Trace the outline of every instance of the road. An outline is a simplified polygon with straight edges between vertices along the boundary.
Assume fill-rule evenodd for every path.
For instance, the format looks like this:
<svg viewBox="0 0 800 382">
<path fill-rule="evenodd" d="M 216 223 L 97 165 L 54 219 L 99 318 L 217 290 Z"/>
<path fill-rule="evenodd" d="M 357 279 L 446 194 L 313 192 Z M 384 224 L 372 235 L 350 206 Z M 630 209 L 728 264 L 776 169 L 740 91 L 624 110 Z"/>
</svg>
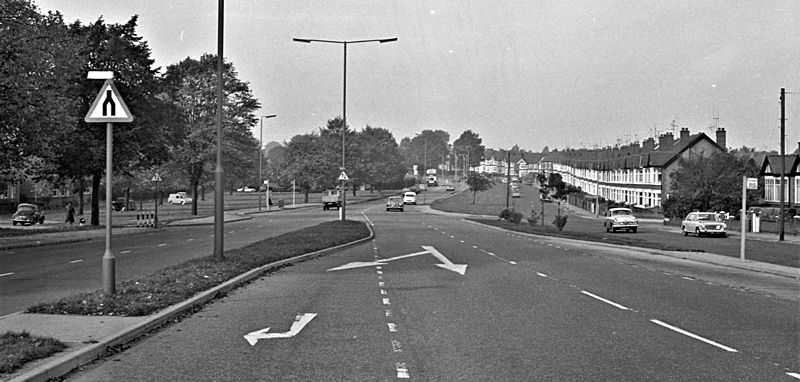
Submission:
<svg viewBox="0 0 800 382">
<path fill-rule="evenodd" d="M 22 310 L 38 302 L 53 301 L 59 297 L 79 292 L 102 289 L 102 259 L 105 249 L 105 238 L 92 241 L 15 249 L 5 252 L 0 258 L 0 316 Z M 117 280 L 121 281 L 152 273 L 163 268 L 192 259 L 212 255 L 214 225 L 173 227 L 138 234 L 112 236 L 112 246 L 116 259 Z M 323 212 L 320 208 L 253 214 L 253 219 L 225 223 L 225 250 L 242 247 L 269 237 L 336 219 L 338 215 L 336 211 Z"/>
<path fill-rule="evenodd" d="M 541 238 L 509 233 L 452 218 L 422 214 L 412 205 L 404 213 L 384 211 L 380 205 L 368 204 L 351 209 L 351 219 L 360 211 L 373 223 L 376 234 L 374 241 L 289 267 L 259 279 L 210 304 L 196 314 L 132 344 L 130 348 L 67 377 L 70 381 L 319 380 L 568 380 L 615 380 L 790 381 L 799 379 L 800 363 L 798 301 L 796 294 L 764 293 L 770 290 L 796 291 L 797 281 L 757 274 L 740 279 L 741 271 L 711 266 L 692 267 L 684 261 L 640 256 L 633 250 L 600 249 L 589 244 L 565 244 L 554 238 Z"/>
</svg>

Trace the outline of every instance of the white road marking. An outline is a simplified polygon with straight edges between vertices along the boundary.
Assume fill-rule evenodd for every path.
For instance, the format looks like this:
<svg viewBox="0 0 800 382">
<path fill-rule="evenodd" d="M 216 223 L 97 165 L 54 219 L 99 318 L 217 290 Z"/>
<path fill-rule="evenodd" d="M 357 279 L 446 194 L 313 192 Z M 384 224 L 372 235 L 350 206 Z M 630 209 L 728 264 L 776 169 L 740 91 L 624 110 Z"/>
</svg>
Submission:
<svg viewBox="0 0 800 382">
<path fill-rule="evenodd" d="M 630 309 L 624 306 L 609 300 L 593 294 L 582 289 L 581 293 L 613 306 L 623 310 L 630 310 Z"/>
<path fill-rule="evenodd" d="M 682 276 L 681 278 L 692 281 L 694 281 L 694 279 L 689 277 Z"/>
<path fill-rule="evenodd" d="M 788 372 L 790 373 L 785 373 L 788 375 L 797 379 L 800 379 L 800 373 Z"/>
<path fill-rule="evenodd" d="M 548 275 L 538 272 L 536 272 L 537 275 L 543 277 L 549 277 Z"/>
<path fill-rule="evenodd" d="M 392 311 L 390 310 L 385 310 L 385 316 L 388 317 L 392 317 Z"/>
<path fill-rule="evenodd" d="M 158 247 L 162 247 L 168 245 L 165 243 L 161 243 L 163 244 L 158 244 Z"/>
<path fill-rule="evenodd" d="M 81 259 L 79 260 L 75 260 L 68 262 L 71 264 L 78 263 L 84 261 Z"/>
<path fill-rule="evenodd" d="M 195 239 L 191 238 L 186 241 L 192 241 Z"/>
<path fill-rule="evenodd" d="M 701 341 L 719 348 L 729 352 L 738 352 L 738 350 L 721 344 L 684 330 L 655 319 L 651 319 L 650 321 L 665 328 L 672 330 L 679 333 Z"/>
<path fill-rule="evenodd" d="M 396 363 L 397 378 L 400 379 L 406 379 L 410 378 L 410 376 L 407 367 L 405 363 Z"/>
<path fill-rule="evenodd" d="M 478 249 L 478 247 L 473 245 L 472 247 L 475 249 Z"/>
<path fill-rule="evenodd" d="M 385 283 L 381 281 L 382 282 L 378 282 L 379 287 L 384 287 L 385 285 Z"/>
<path fill-rule="evenodd" d="M 460 240 L 460 243 L 465 243 L 465 241 L 464 240 Z"/>
<path fill-rule="evenodd" d="M 361 215 L 362 213 L 362 215 L 369 224 L 370 226 L 374 226 L 373 222 L 362 212 Z"/>
<path fill-rule="evenodd" d="M 124 254 L 132 252 L 129 250 L 124 251 L 120 252 L 120 254 Z"/>
<path fill-rule="evenodd" d="M 380 292 L 381 295 L 385 295 L 388 293 L 383 289 L 381 289 Z"/>
<path fill-rule="evenodd" d="M 383 273 L 383 272 L 379 270 L 377 271 L 376 271 L 378 275 L 382 275 Z"/>
<path fill-rule="evenodd" d="M 0 274 L 0 277 L 9 276 L 14 274 L 15 273 L 12 272 L 8 273 Z"/>
<path fill-rule="evenodd" d="M 255 346 L 258 341 L 262 339 L 283 338 L 290 338 L 300 333 L 300 331 L 318 314 L 314 313 L 306 313 L 301 315 L 298 314 L 291 326 L 289 331 L 282 333 L 268 333 L 270 329 L 269 327 L 258 331 L 247 333 L 244 337 L 251 346 Z"/>
<path fill-rule="evenodd" d="M 517 265 L 518 264 L 514 261 L 509 261 L 509 263 L 513 265 Z"/>
<path fill-rule="evenodd" d="M 382 301 L 384 305 L 390 305 L 390 301 L 389 298 L 383 298 Z"/>
<path fill-rule="evenodd" d="M 390 332 L 397 332 L 397 325 L 394 323 L 387 323 L 387 325 L 389 329 Z"/>
<path fill-rule="evenodd" d="M 402 346 L 400 342 L 396 340 L 391 340 L 393 352 L 402 352 Z"/>
</svg>

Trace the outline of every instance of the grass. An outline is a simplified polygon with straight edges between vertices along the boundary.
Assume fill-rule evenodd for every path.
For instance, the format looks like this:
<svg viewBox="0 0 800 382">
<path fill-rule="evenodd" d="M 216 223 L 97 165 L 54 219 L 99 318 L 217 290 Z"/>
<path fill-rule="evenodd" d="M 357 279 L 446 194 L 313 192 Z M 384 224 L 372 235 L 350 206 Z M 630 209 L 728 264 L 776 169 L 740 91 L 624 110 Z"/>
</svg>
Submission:
<svg viewBox="0 0 800 382">
<path fill-rule="evenodd" d="M 189 298 L 197 293 L 218 285 L 238 275 L 265 264 L 357 240 L 369 236 L 369 230 L 363 223 L 351 221 L 342 222 L 333 221 L 264 240 L 242 248 L 226 252 L 223 261 L 208 257 L 192 260 L 137 279 L 128 280 L 117 284 L 117 294 L 109 295 L 100 290 L 68 296 L 53 302 L 37 304 L 27 309 L 28 313 L 122 316 L 143 316 L 151 314 Z"/>
<path fill-rule="evenodd" d="M 28 362 L 43 358 L 67 348 L 65 344 L 52 338 L 33 336 L 26 332 L 6 332 L 0 336 L 0 373 L 10 373 L 18 369 L 23 365 Z"/>
</svg>

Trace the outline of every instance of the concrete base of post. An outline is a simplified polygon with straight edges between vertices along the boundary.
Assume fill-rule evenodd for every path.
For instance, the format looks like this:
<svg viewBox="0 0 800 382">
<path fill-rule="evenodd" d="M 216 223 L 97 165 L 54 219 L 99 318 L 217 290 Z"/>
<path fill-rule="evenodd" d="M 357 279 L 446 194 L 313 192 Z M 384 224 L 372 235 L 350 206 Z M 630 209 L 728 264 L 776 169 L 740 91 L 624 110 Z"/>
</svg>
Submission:
<svg viewBox="0 0 800 382">
<path fill-rule="evenodd" d="M 107 251 L 104 255 L 102 260 L 103 272 L 103 276 L 104 292 L 107 294 L 115 294 L 115 258 L 112 253 Z"/>
</svg>

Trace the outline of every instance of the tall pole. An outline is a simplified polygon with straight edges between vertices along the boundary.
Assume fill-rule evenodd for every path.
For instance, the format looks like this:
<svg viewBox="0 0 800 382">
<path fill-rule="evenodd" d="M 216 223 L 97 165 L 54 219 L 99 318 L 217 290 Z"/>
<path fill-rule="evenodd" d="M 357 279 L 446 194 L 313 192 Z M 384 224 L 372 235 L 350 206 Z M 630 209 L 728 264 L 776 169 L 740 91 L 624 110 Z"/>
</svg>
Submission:
<svg viewBox="0 0 800 382">
<path fill-rule="evenodd" d="M 507 154 L 507 179 L 506 185 L 507 183 L 506 198 L 506 209 L 510 208 L 509 207 L 510 193 L 510 186 L 511 180 L 510 182 L 511 177 L 510 174 L 511 162 L 510 164 L 511 158 L 511 153 L 510 150 Z"/>
<path fill-rule="evenodd" d="M 224 217 L 223 206 L 224 204 L 222 154 L 223 89 L 223 39 L 224 17 L 224 0 L 218 0 L 218 26 L 217 43 L 218 45 L 217 58 L 218 79 L 217 84 L 217 141 L 215 177 L 215 208 L 214 231 L 214 251 L 213 256 L 218 259 L 224 258 L 223 240 L 224 232 Z"/>
<path fill-rule="evenodd" d="M 785 180 L 786 174 L 785 145 L 785 88 L 781 88 L 780 100 L 781 104 L 780 148 L 781 166 L 780 191 L 779 236 L 779 241 L 784 241 L 785 199 Z"/>
<path fill-rule="evenodd" d="M 344 174 L 346 168 L 345 163 L 345 147 L 346 119 L 346 80 L 347 44 L 346 40 L 343 44 L 343 106 L 342 129 L 341 133 L 342 137 L 342 161 L 341 170 Z M 345 180 L 342 178 L 341 183 L 342 200 L 340 210 L 340 221 L 344 222 L 346 219 L 346 194 L 347 196 Z"/>
<path fill-rule="evenodd" d="M 112 144 L 113 140 L 113 122 L 107 122 L 106 161 L 106 205 L 105 212 L 106 216 L 105 223 L 105 252 L 102 260 L 104 289 L 105 293 L 111 295 L 115 294 L 115 257 L 112 251 L 111 239 L 112 235 L 112 166 L 113 148 Z"/>
<path fill-rule="evenodd" d="M 740 247 L 740 260 L 745 261 L 745 251 L 746 219 L 746 201 L 747 195 L 746 191 L 747 187 L 747 174 L 743 175 L 742 199 L 741 218 L 740 217 L 741 224 Z"/>
<path fill-rule="evenodd" d="M 260 135 L 258 155 L 259 155 L 259 161 L 258 190 L 257 188 L 258 196 L 258 210 L 261 211 L 262 201 L 261 190 L 260 190 L 263 185 L 263 179 L 262 164 L 263 152 L 262 154 L 263 146 L 263 120 L 266 119 L 276 117 L 276 115 L 267 115 L 260 118 Z"/>
</svg>

